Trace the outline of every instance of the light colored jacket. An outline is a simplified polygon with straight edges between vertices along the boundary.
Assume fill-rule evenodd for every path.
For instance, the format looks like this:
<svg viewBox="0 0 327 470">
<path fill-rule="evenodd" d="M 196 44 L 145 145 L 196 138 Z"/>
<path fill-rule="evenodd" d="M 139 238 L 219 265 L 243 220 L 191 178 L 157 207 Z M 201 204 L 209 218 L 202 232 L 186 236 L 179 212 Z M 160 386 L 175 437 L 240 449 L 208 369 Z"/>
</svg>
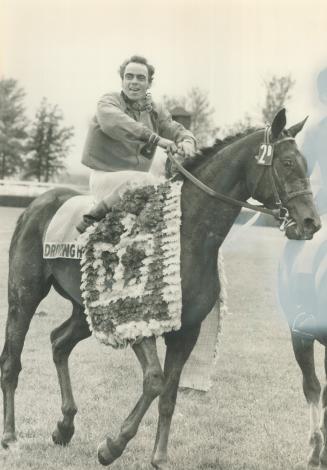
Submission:
<svg viewBox="0 0 327 470">
<path fill-rule="evenodd" d="M 83 152 L 82 163 L 93 169 L 104 171 L 121 171 L 125 170 L 148 171 L 154 152 L 146 159 L 140 152 L 153 132 L 164 138 L 172 140 L 177 143 L 185 139 L 195 139 L 192 133 L 186 129 L 180 124 L 172 120 L 171 115 L 160 105 L 153 103 L 152 111 L 136 111 L 124 98 L 122 93 L 107 93 L 98 102 L 96 114 L 91 122 Z"/>
</svg>

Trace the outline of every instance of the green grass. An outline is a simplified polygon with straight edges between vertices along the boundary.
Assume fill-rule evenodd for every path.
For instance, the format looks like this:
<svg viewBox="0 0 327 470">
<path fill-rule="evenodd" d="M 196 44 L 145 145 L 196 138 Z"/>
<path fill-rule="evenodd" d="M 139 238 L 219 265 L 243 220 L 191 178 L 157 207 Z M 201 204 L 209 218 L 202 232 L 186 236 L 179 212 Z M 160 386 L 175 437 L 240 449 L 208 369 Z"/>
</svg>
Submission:
<svg viewBox="0 0 327 470">
<path fill-rule="evenodd" d="M 307 440 L 309 425 L 308 412 L 301 388 L 301 375 L 293 357 L 287 326 L 276 305 L 275 294 L 275 278 L 282 237 L 277 229 L 253 228 L 225 249 L 225 260 L 229 283 L 229 308 L 232 313 L 225 318 L 211 392 L 204 394 L 191 391 L 180 392 L 174 417 L 170 440 L 170 454 L 171 468 L 175 470 L 290 470 L 299 462 L 304 462 L 308 449 Z M 76 432 L 69 447 L 62 448 L 52 445 L 51 434 L 60 415 L 60 395 L 54 366 L 52 362 L 49 332 L 68 317 L 70 305 L 52 292 L 39 309 L 47 314 L 35 316 L 26 341 L 22 359 L 23 367 L 16 397 L 16 422 L 20 446 L 10 452 L 0 450 L 0 470 L 37 470 L 46 468 L 50 470 L 81 470 L 100 467 L 96 458 L 96 446 L 107 433 L 115 437 L 123 420 L 134 406 L 142 386 L 141 370 L 131 350 L 115 351 L 99 344 L 92 338 L 79 344 L 72 354 L 70 363 L 73 387 L 79 411 L 76 417 Z M 151 408 L 142 423 L 136 436 L 120 459 L 110 467 L 114 470 L 143 470 L 151 468 L 149 464 L 156 430 L 157 408 L 156 402 Z M 0 343 L 2 348 L 6 313 L 6 263 L 9 235 L 19 210 L 1 208 L 0 213 L 3 223 L 0 244 L 2 258 L 0 292 L 2 301 L 0 311 Z M 321 349 L 317 348 L 321 365 Z"/>
</svg>

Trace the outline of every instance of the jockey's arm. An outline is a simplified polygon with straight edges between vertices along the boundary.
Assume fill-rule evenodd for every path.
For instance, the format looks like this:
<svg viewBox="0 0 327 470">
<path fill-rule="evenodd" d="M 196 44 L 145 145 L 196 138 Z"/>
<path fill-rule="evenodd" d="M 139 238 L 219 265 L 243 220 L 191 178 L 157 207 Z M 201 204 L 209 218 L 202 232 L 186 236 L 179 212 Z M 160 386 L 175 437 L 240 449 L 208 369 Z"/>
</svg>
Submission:
<svg viewBox="0 0 327 470">
<path fill-rule="evenodd" d="M 96 116 L 102 131 L 110 137 L 116 140 L 138 143 L 148 143 L 150 136 L 154 133 L 150 129 L 141 122 L 136 121 L 125 113 L 121 108 L 119 99 L 114 94 L 106 94 L 98 101 Z"/>
<path fill-rule="evenodd" d="M 176 144 L 177 150 L 184 157 L 190 157 L 194 155 L 196 148 L 196 140 L 192 133 L 189 130 L 185 129 L 183 125 L 173 120 L 169 112 L 165 110 L 162 107 L 158 109 L 159 127 L 159 135 L 165 139 L 169 139 Z M 158 145 L 162 146 L 159 141 Z"/>
</svg>

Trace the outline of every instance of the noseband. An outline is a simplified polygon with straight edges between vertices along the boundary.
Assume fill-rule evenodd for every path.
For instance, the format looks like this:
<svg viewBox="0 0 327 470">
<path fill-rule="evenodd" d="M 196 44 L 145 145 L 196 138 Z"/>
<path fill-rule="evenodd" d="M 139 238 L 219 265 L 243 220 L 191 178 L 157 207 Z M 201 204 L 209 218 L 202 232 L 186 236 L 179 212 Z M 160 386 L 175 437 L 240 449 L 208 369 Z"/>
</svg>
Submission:
<svg viewBox="0 0 327 470">
<path fill-rule="evenodd" d="M 281 221 L 280 229 L 283 230 L 290 226 L 295 224 L 294 220 L 289 215 L 288 209 L 286 208 L 286 204 L 292 199 L 299 196 L 310 194 L 312 194 L 310 189 L 295 191 L 288 193 L 280 183 L 281 179 L 276 169 L 273 164 L 274 156 L 274 148 L 281 143 L 288 141 L 296 141 L 293 137 L 288 136 L 280 139 L 272 143 L 270 140 L 271 130 L 271 126 L 266 126 L 264 136 L 264 142 L 260 147 L 259 155 L 255 157 L 259 166 L 263 166 L 263 171 L 259 177 L 252 192 L 252 197 L 255 198 L 255 192 L 259 183 L 266 171 L 267 171 L 274 197 L 275 204 L 278 208 L 279 214 L 277 218 Z"/>
<path fill-rule="evenodd" d="M 280 179 L 277 171 L 273 165 L 274 147 L 285 141 L 295 141 L 294 137 L 285 137 L 273 143 L 270 142 L 270 135 L 271 131 L 270 126 L 266 126 L 265 133 L 264 142 L 260 147 L 259 155 L 255 157 L 257 163 L 263 167 L 263 171 L 256 182 L 254 190 L 251 196 L 254 197 L 256 189 L 265 172 L 268 171 L 268 173 L 275 200 L 276 209 L 269 209 L 263 206 L 252 204 L 235 199 L 215 191 L 199 180 L 181 165 L 171 153 L 167 152 L 168 157 L 171 161 L 184 176 L 196 186 L 211 196 L 224 202 L 226 202 L 235 206 L 242 207 L 258 212 L 270 215 L 281 222 L 280 230 L 284 230 L 295 223 L 289 215 L 288 209 L 284 205 L 292 199 L 299 196 L 312 193 L 309 189 L 288 193 L 281 188 Z M 283 192 L 283 198 L 280 197 L 280 192 Z M 278 192 L 278 186 L 283 190 Z"/>
</svg>

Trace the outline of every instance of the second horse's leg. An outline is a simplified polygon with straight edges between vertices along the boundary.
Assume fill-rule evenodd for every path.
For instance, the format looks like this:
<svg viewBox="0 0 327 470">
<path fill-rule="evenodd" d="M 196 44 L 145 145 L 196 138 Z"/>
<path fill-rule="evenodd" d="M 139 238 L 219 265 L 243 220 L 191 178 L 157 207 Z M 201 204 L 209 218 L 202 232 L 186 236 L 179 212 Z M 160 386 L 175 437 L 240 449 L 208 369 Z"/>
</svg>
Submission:
<svg viewBox="0 0 327 470">
<path fill-rule="evenodd" d="M 73 396 L 69 372 L 68 359 L 71 352 L 77 343 L 91 335 L 84 313 L 83 307 L 76 303 L 73 303 L 73 312 L 71 317 L 51 333 L 51 340 L 53 352 L 53 358 L 56 368 L 61 392 L 63 420 L 58 422 L 55 430 L 52 435 L 53 440 L 55 444 L 63 445 L 67 445 L 70 441 L 74 433 L 74 417 L 77 412 L 77 408 Z"/>
<path fill-rule="evenodd" d="M 140 422 L 153 401 L 162 392 L 164 379 L 160 363 L 158 358 L 155 338 L 145 338 L 139 343 L 134 345 L 133 348 L 141 365 L 143 372 L 143 391 L 141 396 L 133 410 L 124 422 L 117 438 L 113 440 L 109 437 L 99 445 L 98 452 L 98 456 L 99 462 L 103 465 L 109 465 L 121 455 L 130 440 L 136 435 Z"/>
<path fill-rule="evenodd" d="M 292 335 L 292 341 L 294 353 L 303 375 L 303 389 L 305 397 L 310 408 L 310 427 L 309 442 L 311 449 L 308 458 L 308 468 L 319 466 L 319 456 L 322 445 L 322 437 L 319 425 L 319 404 L 321 387 L 315 372 L 314 353 L 314 341 L 309 339 L 305 339 L 293 334 Z"/>
<path fill-rule="evenodd" d="M 322 411 L 321 428 L 324 440 L 323 447 L 320 456 L 320 463 L 321 469 L 327 469 L 327 385 L 325 385 L 323 390 L 322 397 Z M 327 377 L 327 347 L 325 347 L 325 369 L 326 379 Z"/>
<path fill-rule="evenodd" d="M 167 454 L 168 441 L 172 417 L 175 407 L 179 382 L 183 367 L 195 345 L 200 331 L 200 326 L 195 327 L 195 328 L 174 333 L 168 334 L 166 338 L 167 350 L 166 354 L 164 371 L 165 381 L 164 390 L 160 397 L 159 404 L 159 419 L 156 440 L 151 463 L 156 469 L 161 470 L 168 469 Z"/>
</svg>

